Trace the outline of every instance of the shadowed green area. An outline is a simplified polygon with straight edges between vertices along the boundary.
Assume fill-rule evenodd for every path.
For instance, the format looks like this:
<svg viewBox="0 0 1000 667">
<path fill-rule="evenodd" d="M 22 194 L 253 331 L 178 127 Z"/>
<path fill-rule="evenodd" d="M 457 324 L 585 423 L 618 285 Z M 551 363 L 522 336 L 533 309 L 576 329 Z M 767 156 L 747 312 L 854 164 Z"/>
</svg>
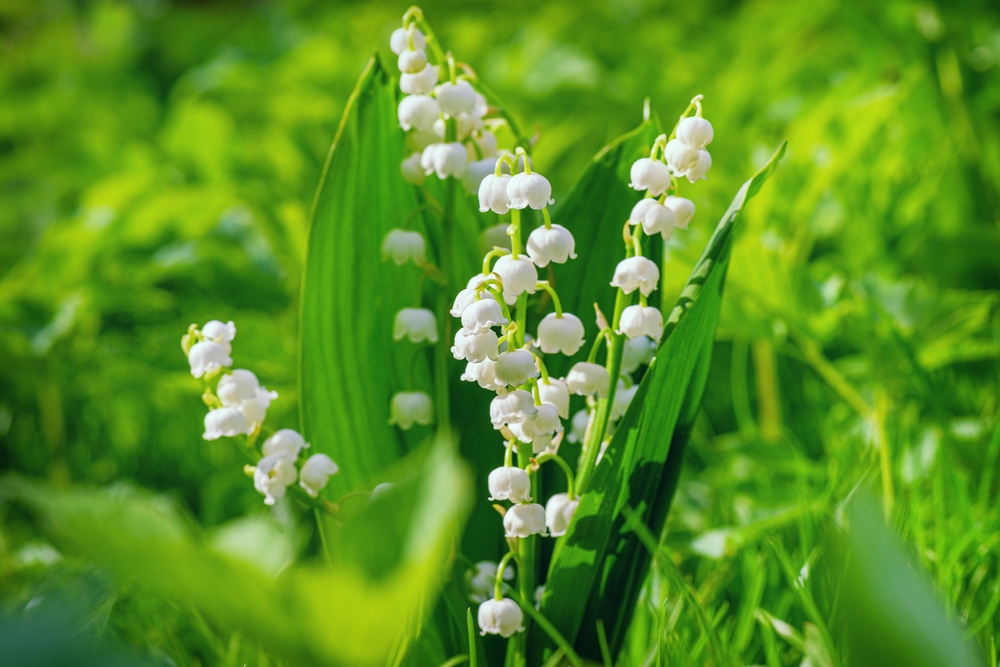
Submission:
<svg viewBox="0 0 1000 667">
<path fill-rule="evenodd" d="M 560 205 L 595 152 L 641 122 L 644 97 L 665 126 L 699 92 L 715 129 L 710 179 L 690 191 L 699 211 L 690 230 L 669 242 L 662 298 L 673 304 L 734 193 L 784 138 L 790 143 L 782 166 L 744 214 L 734 239 L 716 342 L 671 514 L 631 624 L 622 636 L 622 665 L 846 665 L 866 637 L 850 635 L 842 567 L 828 545 L 841 526 L 843 503 L 859 485 L 871 487 L 925 584 L 952 637 L 962 633 L 994 665 L 1000 614 L 1000 446 L 998 368 L 1000 349 L 1000 13 L 992 2 L 833 2 L 573 3 L 559 0 L 542 4 L 426 4 L 424 11 L 443 41 L 500 95 L 528 133 L 540 130 L 535 162 L 554 185 L 555 221 L 573 230 L 582 223 L 559 217 Z M 209 530 L 243 516 L 267 517 L 234 446 L 201 440 L 201 386 L 188 372 L 178 342 L 188 324 L 216 318 L 236 321 L 235 359 L 280 393 L 267 418 L 275 426 L 298 426 L 298 324 L 310 206 L 345 105 L 375 46 L 382 50 L 406 6 L 383 3 L 12 2 L 0 8 L 0 468 L 61 486 L 128 482 L 168 495 Z M 131 583 L 116 583 L 36 525 L 34 517 L 5 499 L 0 507 L 0 603 L 5 613 L 46 612 L 57 591 L 74 591 L 84 610 L 71 623 L 83 637 L 108 645 L 109 662 L 130 654 L 159 665 L 286 665 L 251 634 Z M 500 555 L 499 522 L 479 492 L 469 535 L 495 536 L 472 560 Z M 316 555 L 320 540 L 293 508 L 272 513 L 287 530 L 302 530 L 290 553 Z M 595 239 L 578 238 L 578 269 L 589 292 L 612 268 L 586 265 Z M 445 591 L 452 617 L 466 618 L 461 591 Z M 466 437 L 461 445 L 470 458 L 495 445 Z M 502 646 L 486 640 L 480 666 Z M 478 462 L 476 489 L 484 490 L 485 468 Z M 901 609 L 886 591 L 875 601 Z M 336 454 L 338 443 L 315 445 Z"/>
</svg>

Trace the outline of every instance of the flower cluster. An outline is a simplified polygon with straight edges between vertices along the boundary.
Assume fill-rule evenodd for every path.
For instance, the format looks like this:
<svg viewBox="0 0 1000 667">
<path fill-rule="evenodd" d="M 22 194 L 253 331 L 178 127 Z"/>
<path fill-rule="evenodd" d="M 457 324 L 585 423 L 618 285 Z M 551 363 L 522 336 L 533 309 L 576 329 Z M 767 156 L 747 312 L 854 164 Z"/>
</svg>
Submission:
<svg viewBox="0 0 1000 667">
<path fill-rule="evenodd" d="M 193 324 L 182 339 L 182 348 L 187 355 L 192 375 L 205 381 L 207 385 L 202 397 L 209 410 L 204 419 L 204 440 L 215 440 L 225 436 L 246 438 L 244 449 L 256 464 L 247 468 L 247 473 L 252 475 L 256 490 L 264 496 L 266 504 L 272 505 L 286 494 L 286 489 L 297 481 L 303 492 L 314 499 L 325 486 L 330 476 L 338 472 L 338 466 L 325 454 L 314 454 L 299 464 L 300 454 L 310 446 L 298 432 L 290 429 L 279 430 L 265 440 L 259 454 L 254 448 L 271 402 L 278 398 L 278 394 L 261 386 L 255 374 L 247 369 L 228 370 L 232 365 L 232 342 L 236 334 L 235 323 L 212 320 L 201 327 Z M 213 392 L 210 383 L 216 376 L 220 376 Z"/>
</svg>

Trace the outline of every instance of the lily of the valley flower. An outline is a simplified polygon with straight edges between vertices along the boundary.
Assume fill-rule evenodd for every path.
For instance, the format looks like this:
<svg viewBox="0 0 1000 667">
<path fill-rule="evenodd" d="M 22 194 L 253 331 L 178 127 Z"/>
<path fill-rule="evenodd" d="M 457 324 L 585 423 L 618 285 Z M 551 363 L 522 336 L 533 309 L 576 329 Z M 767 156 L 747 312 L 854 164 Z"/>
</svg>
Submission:
<svg viewBox="0 0 1000 667">
<path fill-rule="evenodd" d="M 691 183 L 707 178 L 707 173 L 712 165 L 712 158 L 708 151 L 703 150 L 699 150 L 698 155 L 697 162 L 683 174 Z"/>
<path fill-rule="evenodd" d="M 534 356 L 527 350 L 519 349 L 501 353 L 497 358 L 494 371 L 497 379 L 500 383 L 517 386 L 524 384 L 529 378 L 538 378 L 539 372 L 534 360 Z"/>
<path fill-rule="evenodd" d="M 547 314 L 538 325 L 538 343 L 542 351 L 547 354 L 561 353 L 567 356 L 574 356 L 584 344 L 584 326 L 581 320 L 573 314 L 564 312 L 561 317 L 555 313 Z"/>
<path fill-rule="evenodd" d="M 515 466 L 502 466 L 491 471 L 488 477 L 488 486 L 490 493 L 489 501 L 509 500 L 516 503 L 531 502 L 531 484 L 529 474 L 524 470 Z"/>
<path fill-rule="evenodd" d="M 498 600 L 491 598 L 484 601 L 478 609 L 478 622 L 481 629 L 481 635 L 492 634 L 508 638 L 515 634 L 524 630 L 523 621 L 523 613 L 521 609 L 513 600 L 506 598 Z"/>
<path fill-rule="evenodd" d="M 405 181 L 414 185 L 421 185 L 427 176 L 421 164 L 421 152 L 414 152 L 402 161 L 401 166 L 401 172 Z"/>
<path fill-rule="evenodd" d="M 539 394 L 543 403 L 549 403 L 558 407 L 559 415 L 564 419 L 569 419 L 569 414 L 570 396 L 568 388 L 565 382 L 561 379 L 549 377 L 538 381 Z"/>
<path fill-rule="evenodd" d="M 229 374 L 222 376 L 218 383 L 216 393 L 223 405 L 229 407 L 237 407 L 242 401 L 253 398 L 260 386 L 257 377 L 253 372 L 243 369 L 235 369 Z"/>
<path fill-rule="evenodd" d="M 467 162 L 466 171 L 463 180 L 463 185 L 470 194 L 475 194 L 479 192 L 482 181 L 487 177 L 494 174 L 496 157 L 487 157 L 482 159 Z"/>
<path fill-rule="evenodd" d="M 461 318 L 464 329 L 471 333 L 481 333 L 495 326 L 502 326 L 508 323 L 499 304 L 493 299 L 479 299 L 471 303 L 462 311 Z"/>
<path fill-rule="evenodd" d="M 403 130 L 408 130 L 412 128 L 423 129 L 430 129 L 441 113 L 438 103 L 435 99 L 427 95 L 411 95 L 405 97 L 400 101 L 397 112 L 399 123 Z"/>
<path fill-rule="evenodd" d="M 428 64 L 424 69 L 416 73 L 402 73 L 400 76 L 400 88 L 403 93 L 410 94 L 427 94 L 433 91 L 439 77 L 439 70 L 437 66 Z"/>
<path fill-rule="evenodd" d="M 510 199 L 507 193 L 507 186 L 512 176 L 505 174 L 497 175 L 493 173 L 484 177 L 479 186 L 478 193 L 481 212 L 492 211 L 499 215 L 506 214 L 510 208 Z"/>
<path fill-rule="evenodd" d="M 654 196 L 659 196 L 669 189 L 671 182 L 669 170 L 666 165 L 659 161 L 648 157 L 637 160 L 632 166 L 630 172 L 631 181 L 628 185 L 639 192 L 645 190 Z"/>
<path fill-rule="evenodd" d="M 223 367 L 228 367 L 232 365 L 233 361 L 227 349 L 229 342 L 220 343 L 208 340 L 204 340 L 196 343 L 191 347 L 188 353 L 188 359 L 192 376 L 199 378 L 216 373 Z"/>
<path fill-rule="evenodd" d="M 445 82 L 436 88 L 436 96 L 442 112 L 454 117 L 460 114 L 470 114 L 474 112 L 476 104 L 476 91 L 467 81 L 459 80 L 454 83 Z"/>
<path fill-rule="evenodd" d="M 495 370 L 495 361 L 487 358 L 481 362 L 468 362 L 465 372 L 461 376 L 462 381 L 477 382 L 481 388 L 492 391 L 498 391 L 506 386 L 499 382 L 496 377 Z"/>
<path fill-rule="evenodd" d="M 609 389 L 610 381 L 607 369 L 603 366 L 589 362 L 577 362 L 570 370 L 566 378 L 567 387 L 572 394 L 588 396 L 596 394 L 601 397 L 606 396 Z"/>
<path fill-rule="evenodd" d="M 213 440 L 223 437 L 232 437 L 249 433 L 252 428 L 251 423 L 240 409 L 235 407 L 223 407 L 212 410 L 205 415 L 204 422 L 205 430 L 202 437 L 206 440 Z"/>
<path fill-rule="evenodd" d="M 675 216 L 675 226 L 680 229 L 687 229 L 689 224 L 695 213 L 695 205 L 691 200 L 681 197 L 669 196 L 664 200 L 664 205 L 672 210 Z"/>
<path fill-rule="evenodd" d="M 326 485 L 330 477 L 339 471 L 339 467 L 328 455 L 320 453 L 309 457 L 302 466 L 299 475 L 299 484 L 310 496 L 315 497 Z"/>
<path fill-rule="evenodd" d="M 651 236 L 658 233 L 662 235 L 664 239 L 668 239 L 671 235 L 676 222 L 675 214 L 672 209 L 662 204 L 656 198 L 646 198 L 635 204 L 629 218 L 631 224 L 641 224 L 646 235 Z"/>
<path fill-rule="evenodd" d="M 546 524 L 551 535 L 555 537 L 564 535 L 580 501 L 574 499 L 570 499 L 567 493 L 559 493 L 552 496 L 546 504 L 545 510 L 546 520 Z"/>
<path fill-rule="evenodd" d="M 671 172 L 678 176 L 682 175 L 689 169 L 696 165 L 698 158 L 698 149 L 687 144 L 678 139 L 673 139 L 667 143 L 663 153 Z"/>
<path fill-rule="evenodd" d="M 426 147 L 422 153 L 421 164 L 427 174 L 435 173 L 439 179 L 444 179 L 450 176 L 460 178 L 464 175 L 466 167 L 466 153 L 463 145 L 457 141 L 449 143 L 434 143 Z"/>
<path fill-rule="evenodd" d="M 420 72 L 425 68 L 428 62 L 425 51 L 421 50 L 412 50 L 408 49 L 399 54 L 397 62 L 398 67 L 401 72 L 413 74 Z"/>
<path fill-rule="evenodd" d="M 298 477 L 294 458 L 287 456 L 265 456 L 258 463 L 254 471 L 254 484 L 257 491 L 265 496 L 265 504 L 274 505 L 276 501 L 284 497 L 287 487 L 295 482 Z"/>
<path fill-rule="evenodd" d="M 391 399 L 389 424 L 398 426 L 401 430 L 410 430 L 414 424 L 427 425 L 433 421 L 433 401 L 427 393 L 419 391 L 408 391 L 395 393 Z"/>
<path fill-rule="evenodd" d="M 532 231 L 528 238 L 526 245 L 527 254 L 538 267 L 545 267 L 550 263 L 562 264 L 577 257 L 575 250 L 575 241 L 573 235 L 563 226 L 556 224 L 552 224 L 550 229 L 542 226 Z"/>
<path fill-rule="evenodd" d="M 536 210 L 540 210 L 551 203 L 551 184 L 542 174 L 522 172 L 512 176 L 507 185 L 507 193 L 510 200 L 510 208 L 517 209 L 523 209 L 529 207 Z"/>
<path fill-rule="evenodd" d="M 509 508 L 505 513 L 503 522 L 507 538 L 525 538 L 533 534 L 540 534 L 546 537 L 545 511 L 542 505 L 535 503 L 529 504 L 516 504 Z"/>
<path fill-rule="evenodd" d="M 403 27 L 395 29 L 390 37 L 390 47 L 393 53 L 397 55 L 410 48 L 411 40 L 413 48 L 421 50 L 425 49 L 426 43 L 425 37 L 421 31 L 414 26 L 403 28 Z"/>
<path fill-rule="evenodd" d="M 493 598 L 498 566 L 497 562 L 487 561 L 480 561 L 475 564 L 473 568 L 466 572 L 466 582 L 469 593 L 469 597 L 472 602 L 479 604 L 489 599 Z M 512 581 L 514 577 L 513 567 L 506 567 L 503 576 L 504 581 Z"/>
<path fill-rule="evenodd" d="M 405 338 L 414 343 L 421 343 L 425 341 L 433 344 L 439 341 L 436 323 L 436 317 L 433 311 L 425 308 L 402 308 L 395 316 L 393 339 L 398 341 Z"/>
<path fill-rule="evenodd" d="M 628 409 L 638 390 L 638 385 L 633 385 L 625 389 L 623 382 L 619 381 L 619 386 L 616 392 L 612 405 L 610 416 L 611 420 L 616 420 L 622 417 Z"/>
<path fill-rule="evenodd" d="M 424 238 L 420 233 L 401 229 L 392 229 L 387 234 L 383 241 L 381 249 L 383 259 L 390 258 L 398 265 L 402 265 L 409 261 L 418 265 L 426 262 L 426 246 Z"/>
<path fill-rule="evenodd" d="M 226 350 L 228 355 L 231 351 L 230 345 L 236 334 L 236 328 L 234 322 L 230 321 L 226 323 L 217 320 L 213 320 L 206 323 L 201 329 L 202 336 L 206 340 L 221 344 Z"/>
<path fill-rule="evenodd" d="M 659 278 L 659 270 L 656 264 L 647 258 L 640 256 L 635 256 L 620 261 L 615 270 L 611 286 L 620 288 L 626 294 L 630 294 L 637 289 L 646 297 L 656 289 Z"/>
<path fill-rule="evenodd" d="M 640 336 L 647 336 L 652 339 L 658 341 L 662 335 L 663 329 L 663 320 L 661 312 L 657 308 L 649 306 L 632 305 L 625 308 L 621 313 L 618 333 L 626 335 L 630 339 Z"/>
<path fill-rule="evenodd" d="M 571 422 L 571 428 L 567 440 L 571 443 L 584 443 L 586 431 L 590 422 L 590 416 L 586 409 L 582 409 L 575 413 Z"/>
<path fill-rule="evenodd" d="M 693 116 L 684 119 L 678 124 L 676 134 L 678 140 L 696 149 L 702 149 L 710 143 L 714 136 L 713 127 L 709 121 L 701 117 Z"/>
<path fill-rule="evenodd" d="M 626 340 L 623 347 L 622 360 L 622 373 L 633 373 L 642 365 L 650 364 L 655 354 L 655 345 L 651 339 L 645 336 L 638 336 L 634 339 Z"/>
<path fill-rule="evenodd" d="M 484 332 L 478 333 L 469 333 L 465 328 L 457 330 L 451 352 L 456 359 L 472 362 L 480 362 L 486 359 L 497 360 L 499 343 L 497 334 L 492 329 L 488 329 Z"/>
<path fill-rule="evenodd" d="M 461 318 L 466 308 L 478 300 L 476 295 L 476 291 L 475 287 L 467 287 L 457 294 L 450 312 L 453 317 Z M 494 300 L 493 295 L 487 291 L 480 292 L 480 299 L 484 299 Z"/>
<path fill-rule="evenodd" d="M 504 297 L 516 297 L 523 293 L 534 294 L 538 279 L 537 270 L 530 258 L 522 255 L 515 258 L 511 255 L 505 255 L 497 259 L 493 268 L 494 272 L 501 276 L 504 287 Z"/>
<path fill-rule="evenodd" d="M 273 400 L 277 399 L 278 395 L 277 391 L 269 391 L 263 387 L 259 387 L 251 398 L 241 401 L 239 408 L 250 422 L 260 424 L 266 419 L 266 412 Z"/>
<path fill-rule="evenodd" d="M 267 439 L 263 445 L 262 451 L 265 456 L 289 456 L 296 459 L 301 450 L 310 446 L 298 432 L 292 429 L 280 429 Z"/>
<path fill-rule="evenodd" d="M 534 404 L 532 395 L 524 390 L 516 390 L 509 392 L 502 391 L 491 401 L 490 410 L 491 421 L 495 429 L 499 429 L 506 425 L 517 424 L 536 417 L 538 410 Z"/>
<path fill-rule="evenodd" d="M 539 443 L 541 445 L 535 453 L 539 452 L 547 447 L 553 435 L 564 430 L 559 417 L 559 408 L 551 403 L 544 403 L 537 406 L 537 413 L 534 419 L 508 425 L 509 430 L 523 443 L 533 442 L 548 437 L 547 441 Z"/>
</svg>

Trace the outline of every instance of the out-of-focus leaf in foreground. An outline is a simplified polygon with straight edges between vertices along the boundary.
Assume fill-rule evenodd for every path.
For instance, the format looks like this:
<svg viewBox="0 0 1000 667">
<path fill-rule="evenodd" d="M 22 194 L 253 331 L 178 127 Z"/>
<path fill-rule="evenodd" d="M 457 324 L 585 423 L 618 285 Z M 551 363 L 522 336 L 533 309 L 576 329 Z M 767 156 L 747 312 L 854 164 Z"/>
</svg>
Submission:
<svg viewBox="0 0 1000 667">
<path fill-rule="evenodd" d="M 913 667 L 982 667 L 986 663 L 978 654 L 974 645 L 964 637 L 962 626 L 946 614 L 942 603 L 914 561 L 885 525 L 876 501 L 867 494 L 860 493 L 851 501 L 848 511 L 849 523 L 845 549 L 836 549 L 842 545 L 831 545 L 832 550 L 839 550 L 846 559 L 843 617 L 847 634 L 851 665 L 858 667 L 883 667 L 890 665 Z"/>
<path fill-rule="evenodd" d="M 467 470 L 458 462 L 451 443 L 440 439 L 413 469 L 410 477 L 395 484 L 394 496 L 414 506 L 413 519 L 405 528 L 403 539 L 392 538 L 393 545 L 400 545 L 396 567 L 375 577 L 343 558 L 334 566 L 307 565 L 290 567 L 274 577 L 243 559 L 237 559 L 212 547 L 168 500 L 131 489 L 89 490 L 60 490 L 19 479 L 6 479 L 4 492 L 21 500 L 37 513 L 52 534 L 71 549 L 107 567 L 121 579 L 154 588 L 181 603 L 194 606 L 218 622 L 241 630 L 248 638 L 303 665 L 371 665 L 383 663 L 402 633 L 408 632 L 436 595 L 448 568 L 449 553 L 467 512 L 471 487 Z"/>
<path fill-rule="evenodd" d="M 622 419 L 580 505 L 568 533 L 553 555 L 541 610 L 585 657 L 602 659 L 597 622 L 602 623 L 613 656 L 621 647 L 651 556 L 631 531 L 626 508 L 658 534 L 662 529 L 679 478 L 683 449 L 691 433 L 705 387 L 735 225 L 743 207 L 774 171 L 786 148 L 783 143 L 764 167 L 742 186 L 717 228 L 667 320 L 663 341 L 628 411 Z M 541 635 L 534 633 L 536 651 Z M 600 161 L 590 168 L 601 169 Z"/>
</svg>

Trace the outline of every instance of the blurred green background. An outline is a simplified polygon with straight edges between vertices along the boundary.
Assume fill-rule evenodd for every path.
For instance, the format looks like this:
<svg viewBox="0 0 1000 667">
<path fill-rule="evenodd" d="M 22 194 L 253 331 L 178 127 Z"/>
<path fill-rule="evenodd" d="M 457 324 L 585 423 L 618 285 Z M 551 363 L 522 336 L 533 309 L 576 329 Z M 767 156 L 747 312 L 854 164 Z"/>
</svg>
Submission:
<svg viewBox="0 0 1000 667">
<path fill-rule="evenodd" d="M 779 535 L 798 565 L 815 561 L 819 528 L 838 500 L 863 480 L 873 483 L 953 614 L 970 624 L 985 651 L 998 628 L 998 359 L 1000 340 L 1000 10 L 995 2 L 778 2 L 556 2 L 426 3 L 424 12 L 446 46 L 478 72 L 523 123 L 540 132 L 535 159 L 552 181 L 557 203 L 595 151 L 641 121 L 644 97 L 667 120 L 700 92 L 715 130 L 711 179 L 694 190 L 699 213 L 691 234 L 676 243 L 676 275 L 665 276 L 665 290 L 677 290 L 737 187 L 785 137 L 791 145 L 783 167 L 748 211 L 735 251 L 709 389 L 669 528 L 668 542 L 711 613 L 732 612 L 758 586 L 770 613 L 802 628 L 802 612 L 776 569 L 758 584 L 753 574 Z M 216 318 L 238 323 L 237 361 L 282 395 L 269 414 L 274 426 L 297 427 L 296 366 L 298 300 L 310 204 L 344 105 L 374 47 L 383 50 L 406 5 L 377 2 L 89 2 L 4 0 L 0 10 L 0 468 L 65 484 L 131 482 L 176 496 L 210 527 L 261 507 L 235 448 L 201 441 L 203 408 L 178 343 L 188 324 Z M 0 538 L 4 594 L 15 609 L 53 572 L 29 523 L 11 521 Z M 152 639 L 164 602 L 144 600 L 150 614 L 116 611 L 137 624 L 111 623 L 125 643 L 155 645 L 178 664 L 225 662 L 210 641 Z M 753 634 L 742 649 L 775 665 L 765 639 Z M 676 632 L 679 655 L 697 639 Z"/>
</svg>

